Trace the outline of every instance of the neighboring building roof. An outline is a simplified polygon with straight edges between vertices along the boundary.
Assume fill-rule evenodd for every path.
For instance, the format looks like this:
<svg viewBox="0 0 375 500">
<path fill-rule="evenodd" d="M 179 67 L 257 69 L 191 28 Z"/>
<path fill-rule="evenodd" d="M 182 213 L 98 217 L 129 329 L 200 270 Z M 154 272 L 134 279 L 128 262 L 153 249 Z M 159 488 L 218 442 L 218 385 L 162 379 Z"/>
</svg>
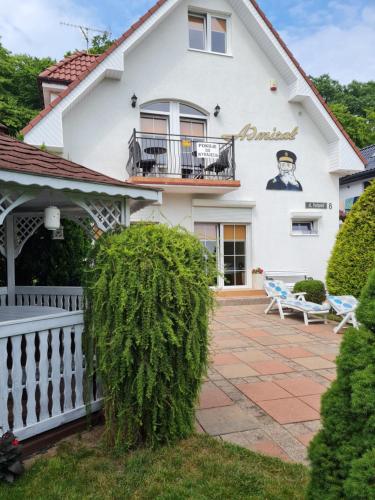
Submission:
<svg viewBox="0 0 375 500">
<path fill-rule="evenodd" d="M 61 61 L 43 71 L 38 78 L 40 82 L 50 82 L 68 85 L 77 79 L 81 75 L 87 71 L 94 62 L 98 59 L 99 55 L 89 54 L 83 51 L 79 51 L 65 58 Z"/>
<path fill-rule="evenodd" d="M 362 156 L 366 159 L 367 163 L 364 171 L 347 176 L 340 179 L 340 185 L 342 185 L 357 181 L 365 180 L 369 180 L 375 177 L 375 144 L 374 144 L 361 149 Z"/>
<path fill-rule="evenodd" d="M 142 188 L 131 183 L 118 180 L 95 171 L 30 145 L 17 140 L 1 133 L 0 138 L 0 171 L 4 170 L 21 173 L 46 176 L 51 177 L 82 181 L 93 183 L 108 184 L 117 186 Z"/>
<path fill-rule="evenodd" d="M 22 130 L 22 134 L 26 134 L 63 99 L 107 57 L 120 45 L 128 38 L 169 0 L 158 0 L 155 5 L 151 8 L 135 23 L 108 48 L 105 52 L 98 57 L 93 64 L 89 67 L 78 77 L 44 109 Z M 311 80 L 304 71 L 278 33 L 255 0 L 249 0 L 260 16 L 266 24 L 290 58 L 293 63 L 319 100 L 355 152 L 363 163 L 366 164 L 366 162 L 359 150 L 329 107 Z"/>
</svg>

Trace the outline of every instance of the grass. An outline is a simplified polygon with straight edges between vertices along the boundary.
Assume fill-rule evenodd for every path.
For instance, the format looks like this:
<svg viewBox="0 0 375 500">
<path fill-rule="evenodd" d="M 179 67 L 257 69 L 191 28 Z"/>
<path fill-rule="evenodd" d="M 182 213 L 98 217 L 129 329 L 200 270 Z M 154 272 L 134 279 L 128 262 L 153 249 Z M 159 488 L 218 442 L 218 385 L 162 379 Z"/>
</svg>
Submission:
<svg viewBox="0 0 375 500">
<path fill-rule="evenodd" d="M 175 445 L 153 450 L 144 449 L 118 457 L 107 452 L 99 445 L 89 446 L 78 440 L 61 444 L 55 456 L 38 459 L 22 478 L 12 485 L 0 485 L 0 500 L 114 499 L 157 499 L 168 500 L 191 499 L 197 500 L 210 499 L 234 500 L 238 499 L 285 500 L 303 499 L 308 477 L 307 468 L 302 465 L 287 463 L 275 458 L 266 457 L 236 446 L 224 443 L 204 435 L 196 435 Z"/>
</svg>

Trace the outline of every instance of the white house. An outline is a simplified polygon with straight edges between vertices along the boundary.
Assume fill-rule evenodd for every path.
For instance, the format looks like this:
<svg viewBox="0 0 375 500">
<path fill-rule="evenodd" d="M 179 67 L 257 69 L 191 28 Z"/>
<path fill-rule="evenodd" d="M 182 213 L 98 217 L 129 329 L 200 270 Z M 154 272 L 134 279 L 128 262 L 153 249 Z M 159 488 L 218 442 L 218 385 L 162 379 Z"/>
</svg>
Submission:
<svg viewBox="0 0 375 500">
<path fill-rule="evenodd" d="M 347 176 L 340 179 L 340 208 L 346 212 L 348 212 L 357 200 L 375 177 L 375 144 L 366 147 L 361 150 L 361 153 L 368 162 L 364 171 Z"/>
<path fill-rule="evenodd" d="M 70 67 L 66 59 L 45 73 L 41 81 L 47 106 L 23 131 L 26 142 L 60 153 L 66 158 L 116 178 L 164 189 L 162 206 L 154 205 L 137 213 L 134 218 L 181 225 L 193 232 L 217 255 L 218 265 L 223 272 L 217 286 L 252 288 L 251 269 L 259 266 L 270 271 L 293 271 L 324 279 L 327 261 L 338 229 L 339 177 L 363 171 L 365 161 L 254 0 L 159 0 L 156 5 L 115 42 L 107 52 L 91 61 L 80 54 L 69 77 L 63 77 Z"/>
</svg>

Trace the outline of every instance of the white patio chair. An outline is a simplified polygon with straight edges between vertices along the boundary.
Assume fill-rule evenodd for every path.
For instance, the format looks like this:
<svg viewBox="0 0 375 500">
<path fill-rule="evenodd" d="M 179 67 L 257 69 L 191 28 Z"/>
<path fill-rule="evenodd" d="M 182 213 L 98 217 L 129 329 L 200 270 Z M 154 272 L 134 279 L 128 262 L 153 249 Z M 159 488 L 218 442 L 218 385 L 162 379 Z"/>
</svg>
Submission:
<svg viewBox="0 0 375 500">
<path fill-rule="evenodd" d="M 353 296 L 341 296 L 327 295 L 327 299 L 330 305 L 334 310 L 337 315 L 343 318 L 341 322 L 334 329 L 334 333 L 338 333 L 343 327 L 347 323 L 351 324 L 356 328 L 358 328 L 358 320 L 357 322 L 355 311 L 358 305 L 358 300 Z"/>
<path fill-rule="evenodd" d="M 267 294 L 271 299 L 269 306 L 265 309 L 265 314 L 267 314 L 273 309 L 278 309 L 281 319 L 285 319 L 285 315 L 294 314 L 290 312 L 285 312 L 284 308 L 303 313 L 304 321 L 306 325 L 323 320 L 326 325 L 327 321 L 327 316 L 330 310 L 330 306 L 327 304 L 322 304 L 322 305 L 306 301 L 304 296 L 306 292 L 292 293 L 282 281 L 265 280 L 264 287 Z M 322 318 L 318 316 L 324 316 Z"/>
</svg>

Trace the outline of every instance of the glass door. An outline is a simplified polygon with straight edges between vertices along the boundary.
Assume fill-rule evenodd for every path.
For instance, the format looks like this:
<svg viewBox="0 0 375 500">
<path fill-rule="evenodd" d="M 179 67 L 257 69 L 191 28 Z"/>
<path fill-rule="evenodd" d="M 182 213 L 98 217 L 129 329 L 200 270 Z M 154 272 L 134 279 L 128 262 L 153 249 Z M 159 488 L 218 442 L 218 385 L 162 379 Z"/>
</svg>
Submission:
<svg viewBox="0 0 375 500">
<path fill-rule="evenodd" d="M 204 170 L 204 160 L 197 157 L 196 143 L 204 140 L 205 134 L 205 122 L 186 118 L 180 118 L 180 127 L 181 141 L 181 172 L 182 178 L 203 178 Z"/>
<path fill-rule="evenodd" d="M 213 286 L 226 287 L 233 287 L 246 286 L 248 283 L 248 254 L 249 250 L 248 235 L 248 227 L 243 224 L 195 223 L 194 228 L 195 234 L 205 247 L 216 256 L 217 263 L 220 274 L 217 281 Z"/>
<path fill-rule="evenodd" d="M 141 133 L 145 133 L 140 140 L 141 157 L 145 160 L 154 161 L 154 166 L 153 170 L 155 174 L 166 171 L 168 163 L 167 157 L 168 153 L 168 143 L 166 136 L 168 133 L 169 127 L 168 116 L 149 115 L 143 114 L 141 116 Z"/>
<path fill-rule="evenodd" d="M 230 224 L 232 225 L 224 225 L 222 233 L 223 235 L 223 252 L 224 274 L 224 286 L 242 286 L 246 285 L 246 225 Z"/>
</svg>

